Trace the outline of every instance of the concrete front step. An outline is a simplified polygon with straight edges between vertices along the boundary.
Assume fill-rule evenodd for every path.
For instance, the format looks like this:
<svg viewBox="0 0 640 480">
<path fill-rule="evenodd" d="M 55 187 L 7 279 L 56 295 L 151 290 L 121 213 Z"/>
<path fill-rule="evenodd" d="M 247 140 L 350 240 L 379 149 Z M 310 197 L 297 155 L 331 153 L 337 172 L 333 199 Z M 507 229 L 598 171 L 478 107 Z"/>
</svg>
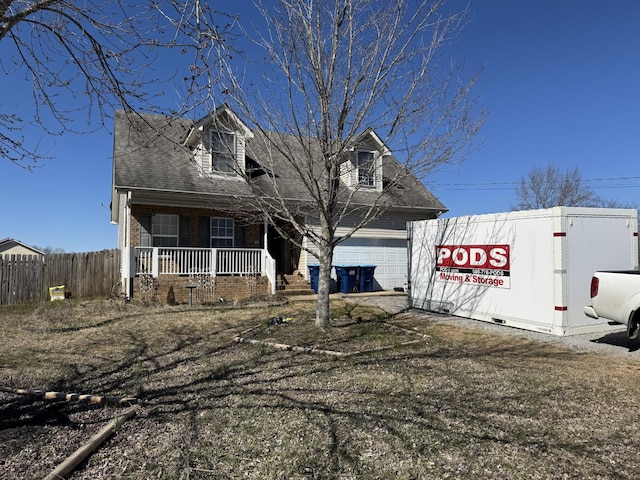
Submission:
<svg viewBox="0 0 640 480">
<path fill-rule="evenodd" d="M 310 286 L 309 282 L 304 279 L 304 277 L 298 274 L 291 275 L 285 275 L 279 279 L 279 291 L 286 295 L 296 296 L 297 295 L 310 295 L 314 293 Z"/>
<path fill-rule="evenodd" d="M 313 289 L 309 288 L 284 288 L 286 289 L 279 291 L 286 296 L 297 296 L 310 295 L 314 295 Z"/>
</svg>

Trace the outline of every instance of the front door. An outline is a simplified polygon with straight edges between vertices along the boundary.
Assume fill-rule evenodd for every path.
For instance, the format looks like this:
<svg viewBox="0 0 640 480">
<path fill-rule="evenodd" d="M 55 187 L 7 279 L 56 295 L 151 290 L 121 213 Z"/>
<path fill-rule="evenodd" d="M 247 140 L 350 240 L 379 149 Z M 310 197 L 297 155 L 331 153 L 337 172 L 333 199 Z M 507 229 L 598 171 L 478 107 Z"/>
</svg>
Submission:
<svg viewBox="0 0 640 480">
<path fill-rule="evenodd" d="M 274 259 L 276 264 L 276 275 L 281 275 L 291 273 L 286 271 L 285 262 L 285 248 L 286 242 L 273 227 L 269 224 L 267 237 L 268 245 L 268 250 L 270 254 Z"/>
</svg>

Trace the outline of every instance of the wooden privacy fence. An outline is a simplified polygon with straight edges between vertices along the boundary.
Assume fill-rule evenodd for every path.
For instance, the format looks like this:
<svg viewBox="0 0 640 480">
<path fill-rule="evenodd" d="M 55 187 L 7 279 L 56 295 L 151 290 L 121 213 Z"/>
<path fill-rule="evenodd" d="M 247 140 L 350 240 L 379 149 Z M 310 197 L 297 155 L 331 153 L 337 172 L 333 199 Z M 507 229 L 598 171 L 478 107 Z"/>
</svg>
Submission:
<svg viewBox="0 0 640 480">
<path fill-rule="evenodd" d="M 64 285 L 66 294 L 75 297 L 110 297 L 113 288 L 120 280 L 120 252 L 114 249 L 95 252 L 40 255 L 8 255 L 0 258 L 0 301 L 1 305 L 36 303 L 49 300 L 49 287 Z"/>
</svg>

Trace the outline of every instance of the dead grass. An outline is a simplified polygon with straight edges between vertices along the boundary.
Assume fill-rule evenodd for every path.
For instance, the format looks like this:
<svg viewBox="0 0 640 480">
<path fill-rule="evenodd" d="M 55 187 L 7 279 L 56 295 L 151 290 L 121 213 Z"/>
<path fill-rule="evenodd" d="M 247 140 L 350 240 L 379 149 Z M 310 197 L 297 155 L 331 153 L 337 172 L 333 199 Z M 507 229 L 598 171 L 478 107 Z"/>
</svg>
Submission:
<svg viewBox="0 0 640 480">
<path fill-rule="evenodd" d="M 360 479 L 469 478 L 503 479 L 568 478 L 603 479 L 638 478 L 640 463 L 636 454 L 640 441 L 634 413 L 640 393 L 640 366 L 601 354 L 583 354 L 513 336 L 490 335 L 433 322 L 425 313 L 406 313 L 391 317 L 376 308 L 338 303 L 332 304 L 335 328 L 324 332 L 313 327 L 313 303 L 265 304 L 235 308 L 141 307 L 96 301 L 79 304 L 64 303 L 47 305 L 34 310 L 0 308 L 0 385 L 139 397 L 142 402 L 139 416 L 130 421 L 69 478 L 173 479 L 236 478 Z M 0 395 L 0 479 L 42 478 L 116 414 L 116 409 L 73 403 L 37 401 L 9 394 Z M 254 339 L 347 352 L 393 345 L 392 349 L 340 358 L 277 350 L 270 347 L 233 342 L 233 337 L 242 333 Z M 269 317 L 291 318 L 283 325 L 269 325 Z M 420 343 L 401 345 L 418 337 Z"/>
</svg>

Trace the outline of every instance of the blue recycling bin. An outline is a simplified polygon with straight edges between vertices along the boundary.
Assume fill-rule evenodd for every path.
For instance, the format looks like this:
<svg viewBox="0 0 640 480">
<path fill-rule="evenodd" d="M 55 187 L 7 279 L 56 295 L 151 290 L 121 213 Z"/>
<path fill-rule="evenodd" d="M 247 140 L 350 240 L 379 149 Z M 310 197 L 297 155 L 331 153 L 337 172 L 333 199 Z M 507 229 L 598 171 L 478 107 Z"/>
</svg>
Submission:
<svg viewBox="0 0 640 480">
<path fill-rule="evenodd" d="M 358 266 L 350 265 L 336 265 L 335 267 L 338 284 L 338 290 L 342 293 L 350 293 L 359 291 L 360 287 L 358 280 L 359 275 Z"/>
<path fill-rule="evenodd" d="M 319 265 L 317 264 L 310 264 L 309 266 L 308 264 L 310 279 L 310 285 L 313 291 L 317 294 L 318 292 L 319 267 Z"/>
<path fill-rule="evenodd" d="M 359 286 L 360 292 L 369 292 L 373 291 L 373 286 L 374 274 L 376 266 L 374 265 L 360 265 L 359 268 Z"/>
</svg>

